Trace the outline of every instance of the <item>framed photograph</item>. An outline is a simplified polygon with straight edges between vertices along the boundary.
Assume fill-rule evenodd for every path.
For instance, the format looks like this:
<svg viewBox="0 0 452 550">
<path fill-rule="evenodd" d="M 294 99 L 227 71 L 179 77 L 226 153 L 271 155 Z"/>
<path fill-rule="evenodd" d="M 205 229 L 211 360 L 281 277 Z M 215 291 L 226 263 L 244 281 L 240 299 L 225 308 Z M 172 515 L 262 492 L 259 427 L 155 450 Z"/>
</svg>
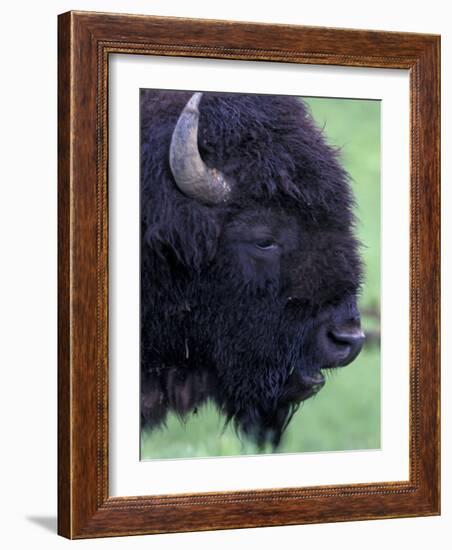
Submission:
<svg viewBox="0 0 452 550">
<path fill-rule="evenodd" d="M 58 531 L 67 539 L 432 515 L 440 514 L 439 231 L 439 73 L 440 37 L 431 35 L 80 12 L 59 15 L 58 199 L 59 211 Z"/>
</svg>

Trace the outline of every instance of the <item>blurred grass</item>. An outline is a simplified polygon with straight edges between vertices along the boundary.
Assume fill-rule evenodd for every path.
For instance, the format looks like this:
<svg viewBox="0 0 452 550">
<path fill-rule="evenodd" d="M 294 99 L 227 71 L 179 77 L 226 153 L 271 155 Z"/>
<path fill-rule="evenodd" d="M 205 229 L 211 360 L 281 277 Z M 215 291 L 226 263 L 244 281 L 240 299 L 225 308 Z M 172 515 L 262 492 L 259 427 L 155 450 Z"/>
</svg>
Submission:
<svg viewBox="0 0 452 550">
<path fill-rule="evenodd" d="M 362 252 L 365 268 L 365 279 L 360 300 L 361 310 L 372 314 L 363 316 L 363 329 L 373 333 L 379 330 L 380 286 L 380 101 L 318 98 L 304 98 L 318 124 L 324 131 L 330 144 L 340 148 L 344 166 L 351 176 L 357 205 L 357 235 L 363 245 Z M 289 425 L 278 452 L 302 452 L 371 449 L 380 447 L 380 350 L 377 339 L 376 343 L 366 345 L 356 360 L 346 368 L 334 370 L 328 376 L 326 385 L 317 396 L 303 403 Z M 166 428 L 141 434 L 141 459 L 168 458 L 258 454 L 254 445 L 239 438 L 231 426 L 224 429 L 224 421 L 212 405 L 207 405 L 183 423 L 174 415 L 169 416 Z"/>
</svg>

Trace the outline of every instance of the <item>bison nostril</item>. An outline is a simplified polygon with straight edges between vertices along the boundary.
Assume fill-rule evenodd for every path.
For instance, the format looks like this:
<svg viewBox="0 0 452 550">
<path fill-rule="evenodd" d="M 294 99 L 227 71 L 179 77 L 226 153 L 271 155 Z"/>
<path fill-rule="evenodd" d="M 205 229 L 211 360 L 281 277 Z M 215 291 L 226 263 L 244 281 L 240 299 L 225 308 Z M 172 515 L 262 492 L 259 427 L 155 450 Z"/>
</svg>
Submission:
<svg viewBox="0 0 452 550">
<path fill-rule="evenodd" d="M 345 327 L 331 329 L 328 333 L 329 340 L 338 351 L 340 356 L 338 362 L 338 366 L 343 366 L 347 365 L 355 359 L 360 352 L 363 346 L 366 337 L 360 327 L 346 328 Z"/>
</svg>

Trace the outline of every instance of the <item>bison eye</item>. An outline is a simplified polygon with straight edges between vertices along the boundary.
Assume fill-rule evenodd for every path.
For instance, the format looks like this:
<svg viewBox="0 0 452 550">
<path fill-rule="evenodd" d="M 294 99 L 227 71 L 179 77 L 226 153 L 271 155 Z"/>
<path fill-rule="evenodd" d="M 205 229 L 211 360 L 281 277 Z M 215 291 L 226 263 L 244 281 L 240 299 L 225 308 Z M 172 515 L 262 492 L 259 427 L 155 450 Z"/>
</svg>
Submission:
<svg viewBox="0 0 452 550">
<path fill-rule="evenodd" d="M 266 250 L 275 249 L 278 245 L 276 242 L 269 239 L 265 239 L 258 241 L 255 243 L 256 247 L 262 250 Z"/>
</svg>

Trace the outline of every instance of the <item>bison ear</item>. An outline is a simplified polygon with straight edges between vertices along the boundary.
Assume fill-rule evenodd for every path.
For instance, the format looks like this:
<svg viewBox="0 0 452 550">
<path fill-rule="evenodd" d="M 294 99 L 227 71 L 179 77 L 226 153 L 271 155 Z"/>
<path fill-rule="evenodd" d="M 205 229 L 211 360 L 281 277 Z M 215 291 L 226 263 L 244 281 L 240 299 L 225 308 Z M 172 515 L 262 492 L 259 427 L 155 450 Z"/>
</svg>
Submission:
<svg viewBox="0 0 452 550">
<path fill-rule="evenodd" d="M 182 264 L 193 269 L 198 270 L 209 263 L 216 255 L 220 230 L 220 224 L 211 211 L 205 207 L 194 207 L 190 205 L 180 204 L 168 210 L 157 212 L 153 209 L 149 216 L 143 216 L 142 235 L 143 244 L 162 259 L 167 260 L 176 260 Z M 147 253 L 145 248 L 142 253 Z"/>
</svg>

